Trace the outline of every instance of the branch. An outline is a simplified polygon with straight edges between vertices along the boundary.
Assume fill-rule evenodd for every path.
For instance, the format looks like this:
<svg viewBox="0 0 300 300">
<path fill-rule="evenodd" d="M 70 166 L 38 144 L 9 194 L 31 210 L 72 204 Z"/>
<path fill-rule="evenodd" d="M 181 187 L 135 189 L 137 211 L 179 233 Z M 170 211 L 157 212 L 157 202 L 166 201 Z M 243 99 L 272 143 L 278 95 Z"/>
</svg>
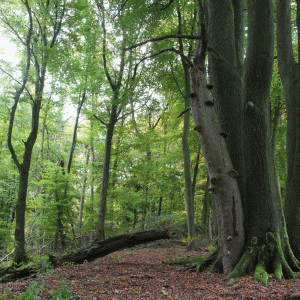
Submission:
<svg viewBox="0 0 300 300">
<path fill-rule="evenodd" d="M 126 116 L 135 112 L 139 110 L 145 106 L 146 105 L 145 103 L 140 106 L 140 107 L 133 110 L 127 113 L 126 113 L 120 117 L 117 118 L 117 122 L 118 121 L 125 118 Z M 120 109 L 117 115 L 119 115 L 119 114 L 121 110 L 122 109 Z"/>
<path fill-rule="evenodd" d="M 180 118 L 182 115 L 191 110 L 191 107 L 188 107 L 178 115 L 177 118 Z"/>
<path fill-rule="evenodd" d="M 21 171 L 22 165 L 19 161 L 16 153 L 12 144 L 12 135 L 15 117 L 15 115 L 19 101 L 20 97 L 24 90 L 25 89 L 29 74 L 30 66 L 31 53 L 30 42 L 32 37 L 33 29 L 33 23 L 32 18 L 31 9 L 28 3 L 28 0 L 25 0 L 24 3 L 26 7 L 29 19 L 29 27 L 26 39 L 27 58 L 26 67 L 23 74 L 23 81 L 20 87 L 16 92 L 14 99 L 14 103 L 12 107 L 10 115 L 8 132 L 7 139 L 8 147 L 12 156 L 12 158 L 14 161 L 19 171 Z"/>
<path fill-rule="evenodd" d="M 195 39 L 202 39 L 202 37 L 201 36 L 193 35 L 168 35 L 160 37 L 156 38 L 153 38 L 131 46 L 124 49 L 124 51 L 126 51 L 131 50 L 143 45 L 147 44 L 147 43 L 159 41 L 171 38 L 178 38 Z"/>
<path fill-rule="evenodd" d="M 162 11 L 166 9 L 172 4 L 174 0 L 170 0 L 166 5 L 162 5 L 162 8 L 160 10 Z"/>
<path fill-rule="evenodd" d="M 102 15 L 102 19 L 101 26 L 103 30 L 103 39 L 102 43 L 103 43 L 102 47 L 103 51 L 102 58 L 103 56 L 103 65 L 106 76 L 107 79 L 113 91 L 117 90 L 116 89 L 116 87 L 112 80 L 110 75 L 108 71 L 108 69 L 106 57 L 107 48 L 106 47 L 106 30 L 105 19 L 104 10 L 103 1 L 101 1 L 95 0 L 95 2 L 99 11 Z"/>
<path fill-rule="evenodd" d="M 158 2 L 161 2 L 161 0 L 157 0 L 159 1 L 153 3 L 148 7 L 150 8 L 155 5 L 156 7 L 159 3 L 161 6 L 162 7 L 158 10 L 162 11 L 168 8 L 174 1 L 175 0 L 169 0 L 169 2 L 165 5 L 164 5 Z"/>
<path fill-rule="evenodd" d="M 140 62 L 135 65 L 134 73 L 132 78 L 134 78 L 136 75 L 137 69 L 140 63 L 141 63 L 145 60 L 149 58 L 151 58 L 157 56 L 161 54 L 169 51 L 174 52 L 181 56 L 189 65 L 191 68 L 193 65 L 193 63 L 182 53 L 174 48 L 169 48 L 161 50 L 160 51 L 154 54 L 147 56 L 141 60 L 140 61 Z"/>
<path fill-rule="evenodd" d="M 99 121 L 104 125 L 107 127 L 108 127 L 108 124 L 103 121 L 97 116 L 95 114 L 93 115 L 94 117 L 95 118 Z"/>
<path fill-rule="evenodd" d="M 11 78 L 21 86 L 23 85 L 21 82 L 14 78 L 11 74 L 6 71 L 0 66 L 0 70 Z M 29 91 L 25 86 L 24 88 L 27 92 L 31 100 L 33 101 L 33 98 Z"/>
<path fill-rule="evenodd" d="M 1 9 L 0 12 L 3 18 L 2 17 L 2 22 L 8 26 L 8 27 L 14 35 L 16 35 L 18 39 L 19 39 L 22 44 L 26 46 L 26 42 L 23 39 L 19 34 L 13 27 L 10 23 L 9 21 L 2 11 Z"/>
</svg>

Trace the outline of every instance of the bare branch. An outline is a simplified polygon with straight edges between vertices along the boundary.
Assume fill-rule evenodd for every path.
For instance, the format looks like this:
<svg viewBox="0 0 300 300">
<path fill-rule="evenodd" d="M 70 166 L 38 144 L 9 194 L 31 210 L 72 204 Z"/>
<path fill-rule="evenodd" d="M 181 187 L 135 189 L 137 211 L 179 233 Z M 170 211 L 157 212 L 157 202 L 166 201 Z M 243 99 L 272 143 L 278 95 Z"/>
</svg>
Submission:
<svg viewBox="0 0 300 300">
<path fill-rule="evenodd" d="M 106 30 L 105 19 L 104 10 L 103 1 L 95 0 L 96 5 L 99 11 L 102 15 L 102 19 L 101 26 L 103 30 L 103 40 L 102 44 L 103 54 L 102 53 L 103 61 L 103 65 L 106 76 L 107 79 L 113 91 L 117 90 L 116 89 L 116 87 L 112 80 L 110 75 L 108 71 L 108 69 L 106 57 L 107 52 L 106 43 Z"/>
<path fill-rule="evenodd" d="M 120 9 L 121 12 L 127 3 L 128 1 L 128 0 L 125 0 L 125 1 L 122 5 Z"/>
<path fill-rule="evenodd" d="M 124 51 L 126 51 L 131 50 L 143 45 L 147 44 L 147 43 L 159 41 L 171 38 L 178 38 L 195 39 L 202 39 L 202 37 L 201 36 L 193 35 L 168 35 L 160 37 L 159 37 L 146 40 L 142 42 L 131 46 L 124 49 Z"/>
<path fill-rule="evenodd" d="M 160 9 L 162 11 L 166 9 L 172 4 L 174 0 L 170 0 L 166 5 L 162 5 L 164 6 Z"/>
<path fill-rule="evenodd" d="M 141 60 L 135 66 L 133 77 L 133 79 L 136 75 L 137 69 L 140 63 L 141 63 L 145 60 L 159 55 L 161 54 L 169 51 L 174 52 L 181 56 L 189 65 L 191 68 L 193 65 L 193 63 L 182 53 L 174 48 L 168 48 L 166 49 L 160 50 L 160 51 L 156 53 L 145 57 Z"/>
<path fill-rule="evenodd" d="M 188 107 L 178 115 L 177 118 L 180 118 L 182 115 L 191 110 L 191 107 Z"/>
<path fill-rule="evenodd" d="M 153 3 L 148 7 L 151 8 L 152 6 L 156 6 L 156 9 L 159 4 L 161 7 L 159 10 L 162 11 L 168 8 L 174 1 L 175 0 L 169 0 L 169 2 L 165 5 L 164 5 L 158 2 L 161 2 L 161 0 L 157 0 L 159 1 Z"/>
<path fill-rule="evenodd" d="M 118 121 L 122 119 L 125 119 L 126 116 L 135 112 L 139 110 L 146 105 L 145 103 L 140 106 L 140 107 L 133 110 L 127 113 L 126 113 L 120 117 L 117 118 L 117 122 Z M 119 115 L 119 114 L 121 110 L 122 109 L 120 109 L 117 115 Z"/>
</svg>

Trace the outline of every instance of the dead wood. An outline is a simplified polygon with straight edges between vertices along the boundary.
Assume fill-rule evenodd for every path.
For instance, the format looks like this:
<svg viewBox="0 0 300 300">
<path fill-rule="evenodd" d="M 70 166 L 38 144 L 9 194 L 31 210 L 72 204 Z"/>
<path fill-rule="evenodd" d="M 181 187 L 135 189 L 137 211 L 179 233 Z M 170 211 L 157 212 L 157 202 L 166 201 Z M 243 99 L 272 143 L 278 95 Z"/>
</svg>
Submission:
<svg viewBox="0 0 300 300">
<path fill-rule="evenodd" d="M 79 264 L 92 261 L 96 259 L 107 255 L 116 251 L 142 244 L 162 239 L 168 239 L 171 237 L 168 232 L 168 229 L 159 230 L 155 230 L 139 231 L 116 236 L 94 244 L 89 247 L 60 257 L 56 257 L 52 255 L 49 255 L 49 261 L 54 268 L 70 263 Z M 4 283 L 27 277 L 32 274 L 39 273 L 46 266 L 43 264 L 35 264 L 37 265 L 24 266 L 17 269 L 13 269 L 10 267 L 1 271 L 1 275 L 0 282 Z"/>
</svg>

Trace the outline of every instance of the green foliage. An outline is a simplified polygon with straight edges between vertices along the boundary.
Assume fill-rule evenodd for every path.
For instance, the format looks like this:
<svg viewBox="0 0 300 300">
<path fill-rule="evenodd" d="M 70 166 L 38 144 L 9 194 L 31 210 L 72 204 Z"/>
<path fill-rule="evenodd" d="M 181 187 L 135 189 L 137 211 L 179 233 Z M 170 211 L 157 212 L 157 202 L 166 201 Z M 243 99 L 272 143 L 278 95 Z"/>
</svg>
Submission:
<svg viewBox="0 0 300 300">
<path fill-rule="evenodd" d="M 68 300 L 73 299 L 72 296 L 71 292 L 69 290 L 67 280 L 63 278 L 60 282 L 60 287 L 56 290 L 52 290 L 48 292 L 52 297 L 51 299 L 60 300 Z M 59 276 L 58 274 L 57 276 Z"/>
<path fill-rule="evenodd" d="M 44 289 L 45 281 L 42 282 L 42 284 L 37 283 L 39 282 L 34 281 L 28 286 L 27 290 L 19 295 L 14 299 L 23 300 L 33 300 L 42 299 L 38 296 Z"/>
<path fill-rule="evenodd" d="M 75 194 L 72 193 L 73 189 L 71 184 L 74 180 L 71 174 L 66 174 L 64 170 L 56 164 L 48 162 L 45 166 L 43 172 L 42 177 L 43 179 L 36 184 L 42 188 L 43 192 L 38 199 L 35 199 L 35 203 L 29 202 L 29 208 L 38 208 L 41 212 L 35 222 L 40 231 L 46 232 L 50 236 L 59 232 L 61 229 L 58 222 L 60 221 L 65 231 L 67 231 L 70 225 L 74 223 L 75 213 L 74 215 L 75 203 L 73 199 Z"/>
<path fill-rule="evenodd" d="M 181 241 L 184 243 L 190 243 L 192 241 L 197 240 L 197 237 L 193 237 L 189 236 Z"/>
</svg>

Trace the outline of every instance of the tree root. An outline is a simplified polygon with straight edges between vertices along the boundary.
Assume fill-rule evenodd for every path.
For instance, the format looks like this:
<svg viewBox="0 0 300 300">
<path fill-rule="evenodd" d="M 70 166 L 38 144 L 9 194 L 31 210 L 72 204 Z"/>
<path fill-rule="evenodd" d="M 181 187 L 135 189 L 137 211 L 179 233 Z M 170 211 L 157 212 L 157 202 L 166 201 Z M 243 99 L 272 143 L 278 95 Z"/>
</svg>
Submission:
<svg viewBox="0 0 300 300">
<path fill-rule="evenodd" d="M 254 271 L 254 280 L 261 282 L 264 286 L 268 285 L 269 273 L 273 273 L 279 282 L 282 278 L 293 279 L 297 277 L 295 272 L 292 270 L 300 270 L 298 263 L 292 252 L 288 242 L 284 237 L 284 243 L 285 251 L 283 251 L 279 230 L 275 234 L 269 231 L 266 235 L 266 240 L 264 244 L 258 244 L 258 237 L 252 237 L 250 245 L 246 249 L 243 255 L 234 269 L 228 276 L 229 281 L 228 284 L 232 284 L 235 278 L 248 274 Z M 212 263 L 213 263 L 208 273 L 218 273 L 222 272 L 222 261 L 219 252 L 219 248 L 218 248 L 201 262 L 195 263 L 180 270 L 186 270 L 200 272 Z M 288 263 L 286 258 L 286 256 L 288 259 Z"/>
<path fill-rule="evenodd" d="M 251 244 L 248 248 L 233 271 L 229 274 L 228 278 L 234 278 L 242 276 L 243 274 L 253 272 L 251 271 L 255 270 L 254 279 L 260 281 L 263 285 L 267 285 L 269 276 L 268 273 L 273 272 L 275 276 L 279 281 L 284 278 L 296 278 L 296 275 L 291 268 L 287 262 L 281 245 L 281 241 L 280 236 L 278 231 L 275 235 L 269 231 L 266 235 L 266 243 L 260 246 L 257 245 L 257 238 L 252 238 Z M 289 254 L 290 248 L 286 247 L 288 256 L 290 257 L 294 254 Z M 296 260 L 292 265 L 297 266 Z"/>
<path fill-rule="evenodd" d="M 218 248 L 212 252 L 207 258 L 199 258 L 200 262 L 194 263 L 186 267 L 179 268 L 178 271 L 186 271 L 188 270 L 192 272 L 200 272 L 202 271 L 212 263 L 217 260 L 219 253 L 219 248 Z M 185 259 L 180 261 L 183 263 L 187 263 L 190 262 Z M 166 261 L 163 263 L 174 263 L 171 261 Z"/>
</svg>

